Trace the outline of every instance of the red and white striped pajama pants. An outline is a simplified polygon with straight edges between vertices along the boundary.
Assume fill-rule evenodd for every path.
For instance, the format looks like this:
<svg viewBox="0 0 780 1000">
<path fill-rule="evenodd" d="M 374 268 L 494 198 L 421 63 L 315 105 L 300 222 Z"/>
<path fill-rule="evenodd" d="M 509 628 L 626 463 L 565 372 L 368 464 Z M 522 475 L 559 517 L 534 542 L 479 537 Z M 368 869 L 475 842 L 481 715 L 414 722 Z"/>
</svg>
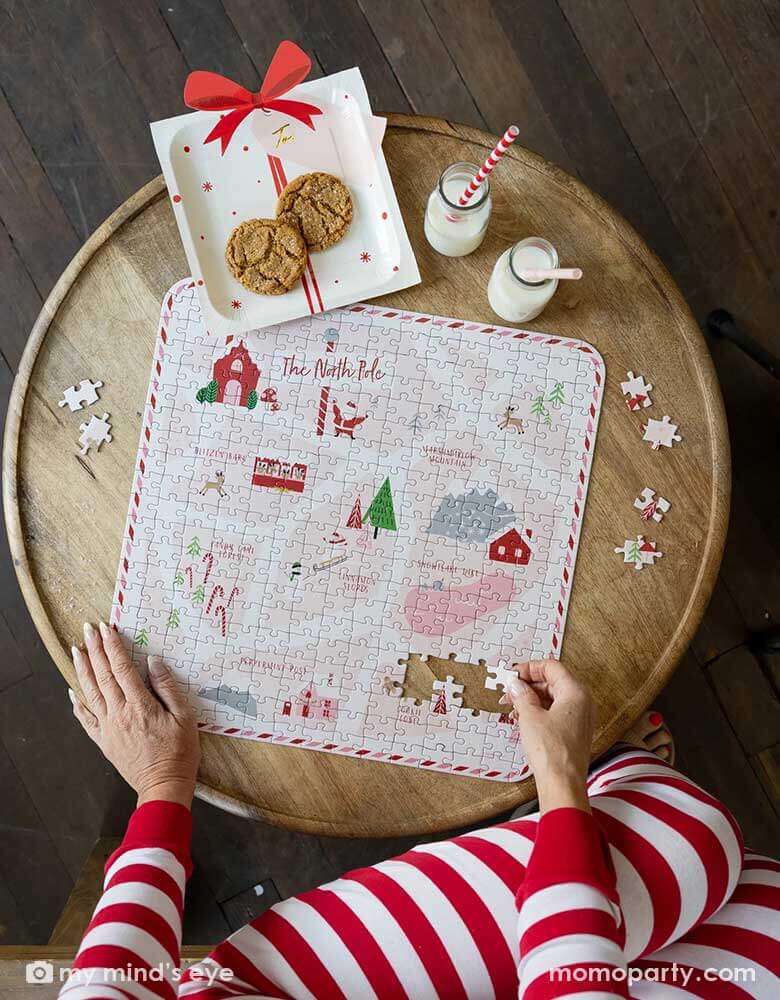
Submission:
<svg viewBox="0 0 780 1000">
<path fill-rule="evenodd" d="M 580 997 L 585 1000 L 619 997 L 779 998 L 780 994 L 780 863 L 743 852 L 740 832 L 726 808 L 650 752 L 628 749 L 594 769 L 589 782 L 593 816 L 571 808 L 526 818 L 413 850 L 400 857 L 346 875 L 328 885 L 280 903 L 232 936 L 178 982 L 156 984 L 154 995 L 217 998 L 237 996 L 432 1000 L 436 998 L 512 998 Z M 133 965 L 177 964 L 182 892 L 188 859 L 189 831 L 183 807 L 154 803 L 136 812 L 123 847 L 107 866 L 107 890 L 79 951 L 77 973 L 65 990 L 69 1000 L 85 997 L 151 997 L 150 985 L 123 984 L 117 993 L 103 977 L 107 968 L 123 962 Z M 222 969 L 233 970 L 230 981 L 205 982 Z M 553 978 L 559 969 L 568 970 L 569 980 Z M 165 805 L 159 816 L 138 814 Z M 596 982 L 583 977 L 597 969 Z"/>
</svg>

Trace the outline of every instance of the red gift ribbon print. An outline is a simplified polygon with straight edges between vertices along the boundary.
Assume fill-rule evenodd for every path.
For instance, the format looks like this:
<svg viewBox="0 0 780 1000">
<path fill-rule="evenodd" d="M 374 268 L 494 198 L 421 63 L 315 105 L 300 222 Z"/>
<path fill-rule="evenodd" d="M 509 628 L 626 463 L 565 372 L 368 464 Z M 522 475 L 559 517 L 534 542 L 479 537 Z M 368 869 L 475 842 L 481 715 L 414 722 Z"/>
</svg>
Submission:
<svg viewBox="0 0 780 1000">
<path fill-rule="evenodd" d="M 239 124 L 256 109 L 268 112 L 275 111 L 298 120 L 309 128 L 314 129 L 312 118 L 323 113 L 319 107 L 300 101 L 279 99 L 295 86 L 305 80 L 311 69 L 311 59 L 292 41 L 282 41 L 275 52 L 259 92 L 252 92 L 229 79 L 218 74 L 206 71 L 195 71 L 189 74 L 184 87 L 184 102 L 192 109 L 206 111 L 227 111 L 206 137 L 204 144 L 220 139 L 223 156 Z"/>
</svg>

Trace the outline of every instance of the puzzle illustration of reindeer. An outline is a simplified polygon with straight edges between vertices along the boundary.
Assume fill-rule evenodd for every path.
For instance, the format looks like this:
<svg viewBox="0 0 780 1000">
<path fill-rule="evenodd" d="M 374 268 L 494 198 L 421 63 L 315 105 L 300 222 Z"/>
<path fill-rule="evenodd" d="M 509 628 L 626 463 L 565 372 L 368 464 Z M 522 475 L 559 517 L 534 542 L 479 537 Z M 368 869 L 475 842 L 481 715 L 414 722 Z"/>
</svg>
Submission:
<svg viewBox="0 0 780 1000">
<path fill-rule="evenodd" d="M 517 433 L 524 434 L 524 424 L 523 419 L 513 416 L 517 408 L 516 406 L 509 405 L 499 419 L 499 429 L 504 430 L 514 427 Z"/>
<path fill-rule="evenodd" d="M 221 471 L 216 473 L 214 480 L 206 480 L 203 484 L 202 488 L 198 491 L 200 495 L 206 495 L 209 491 L 214 490 L 221 497 L 225 497 L 228 495 L 224 488 L 225 474 Z"/>
</svg>

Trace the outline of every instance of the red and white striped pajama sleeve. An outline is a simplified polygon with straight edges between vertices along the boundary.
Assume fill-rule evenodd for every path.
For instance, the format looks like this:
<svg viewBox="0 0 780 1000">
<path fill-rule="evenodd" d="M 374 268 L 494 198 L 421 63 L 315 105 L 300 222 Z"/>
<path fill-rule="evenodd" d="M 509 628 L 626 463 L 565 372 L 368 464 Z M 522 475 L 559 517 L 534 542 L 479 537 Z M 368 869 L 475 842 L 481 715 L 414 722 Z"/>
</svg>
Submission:
<svg viewBox="0 0 780 1000">
<path fill-rule="evenodd" d="M 627 988 L 624 925 L 608 845 L 590 813 L 574 808 L 560 808 L 547 813 L 539 820 L 533 851 L 518 896 L 520 962 L 519 967 L 519 996 L 527 1000 L 547 1000 L 552 997 L 582 996 L 584 988 L 602 987 L 596 992 L 588 992 L 589 1000 L 607 1000 L 630 997 Z"/>
<path fill-rule="evenodd" d="M 122 844 L 106 863 L 103 893 L 80 945 L 68 980 L 59 994 L 69 1000 L 136 997 L 140 1000 L 174 1000 L 177 994 L 175 975 L 179 967 L 185 882 L 191 872 L 190 851 L 192 820 L 190 811 L 182 805 L 160 801 L 143 804 L 131 817 Z"/>
<path fill-rule="evenodd" d="M 421 846 L 397 858 L 347 874 L 328 885 L 280 903 L 231 936 L 178 982 L 179 996 L 209 1000 L 240 996 L 342 1000 L 450 1000 L 518 996 L 530 998 L 564 996 L 593 1000 L 627 995 L 622 981 L 550 983 L 552 967 L 618 969 L 627 961 L 629 975 L 676 968 L 689 978 L 667 980 L 662 986 L 629 980 L 628 996 L 647 998 L 703 997 L 776 1000 L 780 992 L 780 865 L 750 857 L 742 874 L 742 845 L 738 830 L 726 808 L 652 754 L 630 749 L 595 768 L 590 779 L 592 818 L 576 810 L 563 810 L 483 829 L 449 841 Z M 162 960 L 178 961 L 181 894 L 188 864 L 189 813 L 181 807 L 154 802 L 136 811 L 121 849 L 108 864 L 107 888 L 77 957 L 80 971 L 66 989 L 67 1000 L 104 997 L 170 998 L 174 982 L 112 985 L 104 969 L 129 963 L 142 970 Z M 734 966 L 752 967 L 758 978 L 753 986 L 702 980 L 708 967 L 727 971 Z M 220 970 L 228 970 L 234 978 L 219 980 Z"/>
</svg>

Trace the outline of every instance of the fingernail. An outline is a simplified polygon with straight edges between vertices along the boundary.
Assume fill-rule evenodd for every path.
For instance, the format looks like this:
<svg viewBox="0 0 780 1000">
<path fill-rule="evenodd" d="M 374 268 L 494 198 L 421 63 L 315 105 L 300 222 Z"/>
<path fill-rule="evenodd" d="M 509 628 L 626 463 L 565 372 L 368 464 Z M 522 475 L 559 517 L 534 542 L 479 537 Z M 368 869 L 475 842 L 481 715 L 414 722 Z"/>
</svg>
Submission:
<svg viewBox="0 0 780 1000">
<path fill-rule="evenodd" d="M 519 679 L 510 679 L 506 685 L 506 689 L 512 699 L 516 699 L 524 696 L 525 692 L 524 688 Z"/>
<path fill-rule="evenodd" d="M 161 677 L 167 675 L 167 669 L 161 657 L 157 656 L 148 656 L 148 666 L 151 674 L 156 677 Z"/>
<path fill-rule="evenodd" d="M 83 628 L 84 636 L 86 641 L 88 642 L 94 638 L 95 631 L 91 623 L 85 621 Z"/>
<path fill-rule="evenodd" d="M 82 655 L 81 650 L 77 646 L 73 645 L 71 648 L 71 653 L 74 664 L 78 665 L 81 659 Z"/>
<path fill-rule="evenodd" d="M 75 708 L 76 705 L 76 698 L 74 693 L 72 689 L 68 688 L 68 696 L 71 703 Z"/>
<path fill-rule="evenodd" d="M 99 630 L 101 635 L 104 640 L 108 638 L 110 634 L 110 630 L 108 626 L 102 619 L 99 623 Z"/>
<path fill-rule="evenodd" d="M 658 727 L 662 725 L 664 720 L 662 715 L 657 712 L 651 712 L 649 715 L 649 721 L 652 726 Z"/>
</svg>

